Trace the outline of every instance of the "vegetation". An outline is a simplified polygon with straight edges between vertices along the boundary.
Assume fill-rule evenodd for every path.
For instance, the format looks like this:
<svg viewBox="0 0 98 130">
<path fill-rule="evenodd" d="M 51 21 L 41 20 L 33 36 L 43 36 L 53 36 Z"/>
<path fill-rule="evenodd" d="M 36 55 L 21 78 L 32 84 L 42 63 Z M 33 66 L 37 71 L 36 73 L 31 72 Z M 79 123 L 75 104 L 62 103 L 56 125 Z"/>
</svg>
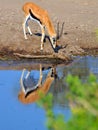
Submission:
<svg viewBox="0 0 98 130">
<path fill-rule="evenodd" d="M 98 128 L 98 85 L 96 77 L 92 74 L 88 77 L 88 81 L 86 83 L 82 83 L 82 81 L 76 76 L 68 75 L 66 79 L 65 80 L 69 89 L 69 90 L 66 97 L 68 98 L 70 107 L 71 107 L 72 112 L 72 116 L 69 121 L 66 122 L 63 115 L 55 115 L 53 111 L 53 96 L 51 93 L 44 97 L 43 95 L 42 98 L 39 102 L 38 100 L 38 105 L 42 107 L 46 110 L 46 114 L 47 118 L 46 124 L 48 128 L 48 130 L 77 130 L 75 129 L 82 130 L 97 130 Z"/>
</svg>

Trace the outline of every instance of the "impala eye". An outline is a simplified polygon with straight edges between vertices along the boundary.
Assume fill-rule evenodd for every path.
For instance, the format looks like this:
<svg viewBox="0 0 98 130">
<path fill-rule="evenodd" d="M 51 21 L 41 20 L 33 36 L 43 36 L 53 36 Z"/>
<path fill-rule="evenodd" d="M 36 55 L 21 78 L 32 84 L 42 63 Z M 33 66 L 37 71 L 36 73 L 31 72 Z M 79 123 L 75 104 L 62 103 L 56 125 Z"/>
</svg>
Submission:
<svg viewBox="0 0 98 130">
<path fill-rule="evenodd" d="M 56 42 L 56 40 L 57 39 L 53 38 L 53 42 Z"/>
</svg>

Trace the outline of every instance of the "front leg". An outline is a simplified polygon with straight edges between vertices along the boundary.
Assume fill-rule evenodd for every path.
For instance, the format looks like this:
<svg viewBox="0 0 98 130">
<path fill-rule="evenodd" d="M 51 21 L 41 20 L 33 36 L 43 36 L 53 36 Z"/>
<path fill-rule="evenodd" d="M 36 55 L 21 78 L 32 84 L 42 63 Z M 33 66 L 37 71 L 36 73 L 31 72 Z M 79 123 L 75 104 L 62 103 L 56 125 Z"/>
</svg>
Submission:
<svg viewBox="0 0 98 130">
<path fill-rule="evenodd" d="M 44 43 L 41 42 L 41 46 L 40 50 L 43 51 Z"/>
<path fill-rule="evenodd" d="M 41 87 L 42 83 L 43 74 L 42 71 L 42 65 L 40 63 L 40 78 L 39 76 L 38 86 Z"/>
<path fill-rule="evenodd" d="M 24 38 L 27 39 L 28 39 L 26 35 L 26 28 L 25 30 L 26 25 L 25 22 L 22 24 L 23 28 Z"/>
<path fill-rule="evenodd" d="M 42 24 L 41 27 L 42 34 L 41 41 L 41 51 L 43 51 L 44 44 L 45 34 L 45 28 Z"/>
</svg>

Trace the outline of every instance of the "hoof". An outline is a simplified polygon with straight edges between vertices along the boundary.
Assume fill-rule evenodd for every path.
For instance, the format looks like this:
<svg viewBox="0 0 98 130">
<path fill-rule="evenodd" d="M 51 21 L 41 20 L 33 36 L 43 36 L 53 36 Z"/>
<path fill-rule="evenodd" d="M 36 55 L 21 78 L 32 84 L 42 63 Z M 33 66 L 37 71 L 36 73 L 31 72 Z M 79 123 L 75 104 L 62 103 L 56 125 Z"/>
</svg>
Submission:
<svg viewBox="0 0 98 130">
<path fill-rule="evenodd" d="M 43 42 L 41 42 L 41 46 L 40 50 L 43 51 L 44 46 Z"/>
<path fill-rule="evenodd" d="M 41 45 L 40 51 L 43 51 L 43 47 Z"/>
<path fill-rule="evenodd" d="M 40 52 L 43 52 L 43 49 L 40 49 Z"/>
<path fill-rule="evenodd" d="M 30 36 L 34 35 L 32 34 L 31 32 Z"/>
<path fill-rule="evenodd" d="M 25 37 L 25 41 L 26 40 L 29 38 Z"/>
</svg>

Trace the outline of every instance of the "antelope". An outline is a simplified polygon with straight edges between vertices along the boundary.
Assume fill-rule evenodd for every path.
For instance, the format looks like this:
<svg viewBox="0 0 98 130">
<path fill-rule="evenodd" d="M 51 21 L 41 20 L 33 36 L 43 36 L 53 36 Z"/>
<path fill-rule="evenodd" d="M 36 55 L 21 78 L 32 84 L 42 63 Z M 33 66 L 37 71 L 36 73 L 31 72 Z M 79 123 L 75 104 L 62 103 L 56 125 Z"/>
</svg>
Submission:
<svg viewBox="0 0 98 130">
<path fill-rule="evenodd" d="M 26 26 L 28 30 L 30 35 L 32 35 L 31 29 L 30 28 L 28 24 L 28 21 L 31 20 L 35 21 L 36 22 L 40 25 L 42 34 L 41 41 L 41 46 L 40 50 L 42 51 L 44 46 L 45 32 L 45 28 L 47 29 L 49 36 L 50 41 L 52 45 L 53 49 L 55 49 L 57 45 L 57 41 L 59 38 L 56 33 L 52 22 L 49 16 L 47 11 L 43 9 L 34 3 L 30 2 L 26 3 L 22 6 L 24 7 L 22 8 L 25 14 L 25 18 L 23 24 L 23 26 L 24 38 L 27 39 L 26 32 L 26 28 L 25 30 Z M 63 24 L 62 27 L 63 29 Z"/>
<path fill-rule="evenodd" d="M 51 85 L 54 80 L 54 79 L 56 75 L 56 69 L 52 68 L 50 69 L 49 73 L 48 73 L 46 78 L 44 82 L 43 83 L 42 85 L 42 81 L 43 75 L 42 71 L 42 67 L 40 64 L 40 75 L 38 83 L 34 86 L 33 87 L 33 83 L 31 88 L 29 88 L 24 84 L 24 80 L 28 79 L 29 75 L 30 75 L 30 71 L 29 70 L 25 77 L 24 79 L 24 75 L 25 69 L 23 71 L 20 79 L 20 83 L 21 89 L 19 93 L 18 98 L 22 103 L 27 104 L 34 102 L 41 98 L 41 97 L 40 93 L 44 94 L 44 95 L 48 92 Z"/>
</svg>

